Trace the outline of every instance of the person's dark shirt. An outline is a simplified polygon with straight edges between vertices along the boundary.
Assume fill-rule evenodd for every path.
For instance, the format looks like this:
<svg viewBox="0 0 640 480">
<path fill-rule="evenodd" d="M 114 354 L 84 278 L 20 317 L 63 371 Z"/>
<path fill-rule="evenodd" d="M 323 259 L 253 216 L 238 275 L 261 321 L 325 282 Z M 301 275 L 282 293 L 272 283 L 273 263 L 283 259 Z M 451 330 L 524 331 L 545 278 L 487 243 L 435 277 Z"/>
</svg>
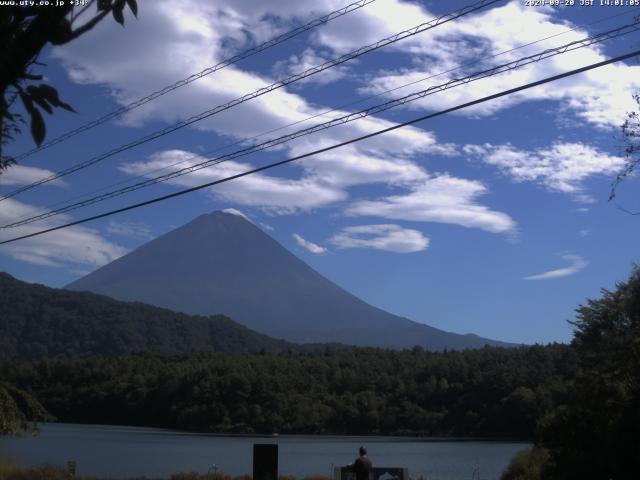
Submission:
<svg viewBox="0 0 640 480">
<path fill-rule="evenodd" d="M 354 468 L 356 476 L 356 480 L 370 480 L 370 474 L 373 468 L 371 460 L 365 455 L 362 455 L 355 460 L 354 464 Z"/>
</svg>

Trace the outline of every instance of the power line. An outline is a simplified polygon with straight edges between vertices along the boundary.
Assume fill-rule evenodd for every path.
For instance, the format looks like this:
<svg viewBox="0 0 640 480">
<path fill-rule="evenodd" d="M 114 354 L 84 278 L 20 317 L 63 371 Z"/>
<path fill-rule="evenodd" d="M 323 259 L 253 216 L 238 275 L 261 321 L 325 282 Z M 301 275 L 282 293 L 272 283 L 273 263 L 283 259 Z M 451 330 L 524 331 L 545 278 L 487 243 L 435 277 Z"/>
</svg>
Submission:
<svg viewBox="0 0 640 480">
<path fill-rule="evenodd" d="M 19 161 L 31 155 L 46 149 L 122 115 L 168 93 L 191 83 L 235 63 L 280 44 L 303 33 L 361 8 L 377 0 L 359 0 L 340 9 L 325 15 L 267 41 L 224 60 L 215 65 L 206 68 L 201 71 L 145 96 L 107 114 L 61 135 L 37 147 L 16 156 L 14 160 Z"/>
<path fill-rule="evenodd" d="M 339 148 L 354 143 L 423 121 L 472 106 L 555 81 L 640 55 L 640 49 L 635 51 L 609 59 L 523 85 L 433 113 L 418 117 L 408 121 L 358 137 L 310 152 L 263 166 L 238 174 L 155 198 L 65 224 L 2 241 L 0 241 L 0 245 L 6 244 L 92 221 L 163 201 L 216 185 L 274 168 L 288 163 Z"/>
<path fill-rule="evenodd" d="M 273 147 L 298 138 L 373 115 L 407 103 L 421 99 L 431 95 L 475 81 L 509 71 L 559 55 L 640 30 L 640 24 L 634 23 L 620 27 L 557 47 L 553 48 L 459 78 L 455 78 L 443 84 L 431 86 L 426 89 L 355 112 L 260 143 L 217 158 L 212 158 L 178 170 L 100 195 L 56 209 L 22 219 L 0 226 L 0 228 L 14 228 L 65 213 L 163 182 L 204 169 L 211 166 Z"/>
<path fill-rule="evenodd" d="M 380 92 L 330 109 L 261 133 L 252 137 L 241 139 L 225 145 L 209 150 L 204 154 L 211 154 L 244 143 L 254 140 L 264 136 L 308 121 L 325 115 L 384 95 L 461 69 L 467 67 L 479 64 L 483 62 L 544 41 L 561 36 L 576 30 L 628 14 L 638 8 L 632 8 L 619 13 L 602 17 L 594 21 L 578 25 L 570 29 L 532 41 L 504 51 L 476 60 L 464 63 L 444 71 L 389 89 Z M 70 201 L 78 200 L 119 185 L 129 183 L 134 180 L 146 178 L 147 175 L 166 170 L 201 156 L 194 155 L 177 162 L 136 175 L 133 179 L 125 179 L 85 193 L 71 197 L 67 200 L 59 201 L 39 210 L 38 215 L 49 212 L 56 207 Z M 13 219 L 15 223 L 34 218 L 27 215 Z M 0 228 L 6 228 L 12 225 L 5 225 Z"/>
<path fill-rule="evenodd" d="M 225 104 L 220 105 L 165 128 L 118 147 L 42 179 L 12 191 L 0 197 L 1 201 L 41 185 L 88 167 L 114 155 L 156 139 L 250 100 L 341 64 L 370 52 L 446 23 L 503 0 L 482 0 L 475 3 L 398 33 L 374 43 L 363 47 L 335 59 L 316 66 L 299 73 L 273 83 L 253 92 L 237 98 Z"/>
</svg>

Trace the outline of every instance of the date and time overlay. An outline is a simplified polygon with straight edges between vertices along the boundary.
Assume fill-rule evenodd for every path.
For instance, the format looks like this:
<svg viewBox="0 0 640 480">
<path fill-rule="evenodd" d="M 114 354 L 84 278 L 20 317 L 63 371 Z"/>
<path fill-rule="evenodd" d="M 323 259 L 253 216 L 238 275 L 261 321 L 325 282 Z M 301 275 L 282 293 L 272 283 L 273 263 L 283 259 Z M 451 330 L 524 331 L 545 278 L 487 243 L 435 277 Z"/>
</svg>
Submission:
<svg viewBox="0 0 640 480">
<path fill-rule="evenodd" d="M 640 0 L 521 0 L 524 7 L 580 7 L 603 6 L 618 6 L 622 7 L 633 6 L 640 6 Z M 0 0 L 0 7 L 5 6 L 45 7 L 77 6 L 82 7 L 87 5 L 90 0 Z"/>
</svg>

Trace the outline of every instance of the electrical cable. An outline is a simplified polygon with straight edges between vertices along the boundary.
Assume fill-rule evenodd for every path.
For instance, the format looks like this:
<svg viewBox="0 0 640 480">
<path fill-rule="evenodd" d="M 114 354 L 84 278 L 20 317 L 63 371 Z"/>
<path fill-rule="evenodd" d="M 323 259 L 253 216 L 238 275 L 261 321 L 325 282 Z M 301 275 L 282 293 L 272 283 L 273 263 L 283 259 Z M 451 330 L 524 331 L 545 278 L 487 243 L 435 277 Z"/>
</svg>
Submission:
<svg viewBox="0 0 640 480">
<path fill-rule="evenodd" d="M 72 204 L 0 226 L 0 228 L 14 228 L 87 206 L 187 174 L 243 156 L 288 142 L 294 139 L 354 121 L 437 93 L 495 75 L 509 71 L 559 55 L 640 30 L 640 24 L 633 23 L 547 50 L 459 78 L 454 78 L 443 84 L 431 86 L 426 89 L 395 99 L 309 127 L 237 151 L 222 157 L 211 158 L 193 165 L 153 178 Z"/>
<path fill-rule="evenodd" d="M 137 139 L 42 179 L 14 190 L 0 197 L 0 202 L 21 193 L 88 167 L 122 152 L 151 141 L 238 105 L 303 79 L 361 56 L 365 54 L 428 30 L 476 11 L 490 5 L 505 0 L 482 0 L 475 3 L 398 33 L 374 43 L 363 47 L 335 59 L 273 83 L 267 86 L 226 103 L 200 113 L 180 122 Z"/>
<path fill-rule="evenodd" d="M 260 138 L 264 136 L 308 121 L 328 114 L 387 94 L 464 68 L 482 63 L 487 60 L 498 57 L 547 40 L 561 36 L 579 29 L 597 24 L 628 14 L 638 8 L 632 8 L 625 11 L 599 18 L 594 21 L 578 25 L 570 29 L 530 42 L 515 47 L 480 59 L 461 64 L 447 70 L 389 89 L 380 92 L 330 109 L 270 130 L 261 133 L 252 137 L 238 140 L 231 143 L 208 150 L 203 154 L 210 154 Z M 75 200 L 88 197 L 102 191 L 140 179 L 145 179 L 148 175 L 166 170 L 202 156 L 203 155 L 194 155 L 168 165 L 146 171 L 131 178 L 112 183 L 100 188 L 74 196 L 68 199 L 56 202 L 38 210 L 38 214 L 49 212 L 59 206 Z M 33 218 L 33 214 L 16 217 L 12 222 L 19 222 L 23 220 Z M 0 227 L 5 228 L 11 226 L 8 224 Z"/>
<path fill-rule="evenodd" d="M 361 136 L 326 147 L 250 170 L 234 175 L 169 194 L 102 213 L 64 224 L 6 240 L 0 241 L 0 245 L 6 244 L 48 233 L 128 211 L 187 194 L 196 191 L 264 171 L 305 158 L 332 150 L 395 130 L 407 126 L 495 99 L 565 78 L 640 55 L 640 49 L 635 51 L 552 76 L 503 91 L 433 113 L 425 115 Z"/>
<path fill-rule="evenodd" d="M 19 161 L 31 155 L 46 149 L 122 115 L 170 92 L 182 87 L 235 63 L 280 44 L 296 36 L 361 8 L 377 0 L 359 0 L 337 10 L 318 18 L 256 46 L 233 56 L 188 77 L 138 99 L 118 109 L 89 122 L 48 141 L 37 147 L 17 155 L 14 160 Z"/>
</svg>

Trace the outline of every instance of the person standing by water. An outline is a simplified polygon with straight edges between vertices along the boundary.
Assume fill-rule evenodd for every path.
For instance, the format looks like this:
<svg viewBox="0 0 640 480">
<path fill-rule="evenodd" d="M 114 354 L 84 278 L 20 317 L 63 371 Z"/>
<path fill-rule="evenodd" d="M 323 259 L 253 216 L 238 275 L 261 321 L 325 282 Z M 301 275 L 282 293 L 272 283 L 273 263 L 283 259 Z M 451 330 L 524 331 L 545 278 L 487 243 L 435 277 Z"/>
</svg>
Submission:
<svg viewBox="0 0 640 480">
<path fill-rule="evenodd" d="M 367 454 L 367 449 L 362 445 L 359 449 L 359 457 L 353 462 L 352 466 L 355 472 L 355 480 L 373 480 L 373 467 L 372 463 Z"/>
</svg>

